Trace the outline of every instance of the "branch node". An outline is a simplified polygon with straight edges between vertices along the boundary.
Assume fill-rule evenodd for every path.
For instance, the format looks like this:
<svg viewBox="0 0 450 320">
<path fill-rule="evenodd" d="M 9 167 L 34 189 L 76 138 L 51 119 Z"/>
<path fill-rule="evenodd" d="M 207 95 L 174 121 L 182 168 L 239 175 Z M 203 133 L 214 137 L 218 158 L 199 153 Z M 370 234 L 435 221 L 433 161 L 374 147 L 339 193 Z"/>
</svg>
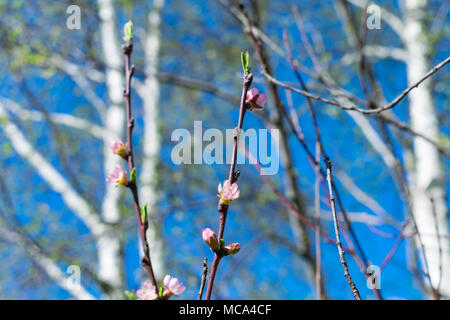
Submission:
<svg viewBox="0 0 450 320">
<path fill-rule="evenodd" d="M 122 45 L 122 48 L 124 55 L 129 55 L 131 54 L 133 49 L 133 45 L 131 41 L 127 41 L 126 43 Z"/>
<path fill-rule="evenodd" d="M 128 123 L 128 127 L 131 129 L 135 128 L 134 127 L 134 122 L 135 124 L 134 119 L 135 118 L 130 118 L 129 122 Z"/>
</svg>

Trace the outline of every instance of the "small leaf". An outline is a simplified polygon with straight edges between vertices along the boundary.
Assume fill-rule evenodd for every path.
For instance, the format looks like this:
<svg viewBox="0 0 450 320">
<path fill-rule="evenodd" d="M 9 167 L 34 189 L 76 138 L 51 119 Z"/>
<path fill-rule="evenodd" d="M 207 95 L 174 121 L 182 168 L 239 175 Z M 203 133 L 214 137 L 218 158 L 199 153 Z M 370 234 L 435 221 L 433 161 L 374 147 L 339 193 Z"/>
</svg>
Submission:
<svg viewBox="0 0 450 320">
<path fill-rule="evenodd" d="M 249 68 L 249 54 L 247 50 L 244 54 L 244 52 L 241 52 L 241 60 L 244 73 L 247 73 Z"/>
<path fill-rule="evenodd" d="M 145 204 L 144 207 L 141 207 L 140 210 L 141 219 L 142 223 L 146 223 L 145 222 L 147 218 L 147 204 Z"/>
<path fill-rule="evenodd" d="M 162 296 L 163 296 L 163 292 L 164 290 L 163 286 L 160 286 L 159 289 L 159 295 Z"/>
<path fill-rule="evenodd" d="M 126 41 L 131 41 L 133 38 L 133 24 L 131 20 L 124 25 L 124 38 L 122 38 Z"/>
<path fill-rule="evenodd" d="M 225 245 L 225 240 L 224 239 L 220 239 L 220 248 L 223 248 Z"/>
<path fill-rule="evenodd" d="M 133 181 L 136 179 L 136 168 L 133 168 L 130 174 L 130 180 Z"/>
<path fill-rule="evenodd" d="M 134 292 L 128 291 L 126 291 L 124 292 L 128 299 L 131 300 L 137 300 L 137 298 Z"/>
</svg>

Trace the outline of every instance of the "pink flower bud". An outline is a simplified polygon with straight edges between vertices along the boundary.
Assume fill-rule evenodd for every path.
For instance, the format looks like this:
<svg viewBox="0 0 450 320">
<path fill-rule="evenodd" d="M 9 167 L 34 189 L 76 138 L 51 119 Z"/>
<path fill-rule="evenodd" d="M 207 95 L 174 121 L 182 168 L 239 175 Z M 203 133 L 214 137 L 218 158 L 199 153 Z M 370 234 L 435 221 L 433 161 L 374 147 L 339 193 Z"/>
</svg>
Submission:
<svg viewBox="0 0 450 320">
<path fill-rule="evenodd" d="M 185 291 L 186 287 L 183 285 L 181 283 L 178 279 L 169 275 L 166 275 L 163 281 L 163 282 L 165 289 L 164 293 L 163 293 L 166 298 L 170 298 L 173 294 L 178 295 L 179 295 Z"/>
<path fill-rule="evenodd" d="M 115 139 L 117 140 L 111 141 L 110 146 L 111 149 L 113 153 L 118 155 L 125 159 L 126 159 L 128 155 L 124 143 L 119 139 Z"/>
<path fill-rule="evenodd" d="M 250 104 L 250 110 L 257 109 L 263 109 L 264 104 L 267 102 L 267 96 L 263 93 L 259 93 L 258 89 L 256 88 L 252 88 L 252 89 L 247 91 L 246 102 Z"/>
<path fill-rule="evenodd" d="M 240 194 L 237 183 L 230 184 L 229 179 L 224 182 L 223 188 L 220 182 L 218 188 L 219 195 L 218 193 L 218 196 L 223 204 L 228 204 L 232 201 L 238 198 Z"/>
<path fill-rule="evenodd" d="M 232 243 L 224 247 L 225 255 L 233 255 L 239 252 L 241 248 L 241 245 L 238 243 Z"/>
<path fill-rule="evenodd" d="M 202 230 L 202 237 L 205 242 L 211 249 L 211 250 L 216 251 L 220 249 L 220 244 L 216 235 L 210 228 L 206 228 Z"/>
<path fill-rule="evenodd" d="M 155 300 L 157 297 L 156 292 L 155 294 L 155 289 L 153 285 L 147 282 L 144 282 L 139 290 L 136 291 L 136 295 L 138 300 Z"/>
<path fill-rule="evenodd" d="M 115 169 L 111 171 L 106 180 L 109 183 L 115 183 L 116 185 L 120 185 L 127 186 L 129 182 L 128 181 L 126 177 L 125 172 L 119 165 L 116 165 Z"/>
</svg>

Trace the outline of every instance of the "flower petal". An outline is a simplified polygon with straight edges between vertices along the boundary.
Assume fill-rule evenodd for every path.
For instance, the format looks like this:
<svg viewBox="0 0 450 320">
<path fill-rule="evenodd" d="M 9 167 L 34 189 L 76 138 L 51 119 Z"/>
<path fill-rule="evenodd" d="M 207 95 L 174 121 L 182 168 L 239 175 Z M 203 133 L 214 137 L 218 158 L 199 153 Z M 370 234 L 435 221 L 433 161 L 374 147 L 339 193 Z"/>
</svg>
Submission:
<svg viewBox="0 0 450 320">
<path fill-rule="evenodd" d="M 169 283 L 170 283 L 171 277 L 170 275 L 166 275 L 163 281 L 164 286 L 167 287 L 168 287 Z"/>
<path fill-rule="evenodd" d="M 176 292 L 174 292 L 174 294 L 179 295 L 185 291 L 186 287 L 183 285 L 179 286 L 176 290 Z"/>
<path fill-rule="evenodd" d="M 260 94 L 257 99 L 256 102 L 256 103 L 262 107 L 267 101 L 267 96 L 264 94 Z"/>
<path fill-rule="evenodd" d="M 252 88 L 252 89 L 247 91 L 246 102 L 248 102 L 252 100 L 257 96 L 259 92 L 257 88 Z"/>
</svg>

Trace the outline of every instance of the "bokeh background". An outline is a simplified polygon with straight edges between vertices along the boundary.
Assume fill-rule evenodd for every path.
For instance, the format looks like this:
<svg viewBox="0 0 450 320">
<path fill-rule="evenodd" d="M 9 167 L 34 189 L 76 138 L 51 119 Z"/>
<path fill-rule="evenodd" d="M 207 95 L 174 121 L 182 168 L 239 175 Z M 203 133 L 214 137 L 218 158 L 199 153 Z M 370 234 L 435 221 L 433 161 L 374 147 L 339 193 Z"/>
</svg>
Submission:
<svg viewBox="0 0 450 320">
<path fill-rule="evenodd" d="M 166 273 L 178 277 L 188 288 L 178 299 L 196 299 L 204 256 L 212 262 L 213 254 L 200 238 L 203 227 L 218 228 L 217 185 L 227 177 L 229 165 L 174 165 L 171 159 L 173 129 L 185 128 L 192 132 L 194 120 L 203 120 L 203 129 L 216 128 L 222 131 L 236 127 L 241 89 L 241 51 L 249 50 L 255 87 L 270 95 L 264 111 L 247 114 L 243 129 L 283 128 L 284 161 L 279 173 L 269 179 L 313 222 L 315 174 L 302 147 L 277 109 L 273 93 L 261 72 L 261 63 L 239 19 L 223 4 L 236 5 L 235 1 L 156 0 L 152 1 L 14 1 L 0 1 L 0 169 L 0 264 L 0 299 L 61 299 L 84 298 L 63 286 L 69 265 L 80 266 L 82 287 L 90 297 L 125 299 L 124 290 L 136 291 L 146 276 L 139 262 L 139 242 L 131 196 L 125 189 L 106 185 L 105 176 L 118 160 L 110 155 L 109 141 L 117 136 L 124 138 L 122 26 L 132 18 L 135 32 L 133 59 L 136 69 L 133 88 L 134 138 L 139 182 L 142 188 L 141 201 L 149 203 L 155 268 L 160 280 Z M 410 213 L 398 176 L 370 140 L 367 130 L 394 154 L 403 170 L 400 174 L 412 188 L 414 172 L 414 135 L 370 115 L 360 122 L 338 107 L 313 101 L 325 149 L 332 160 L 337 186 L 355 234 L 370 264 L 380 266 L 394 247 L 393 256 L 381 271 L 381 293 L 385 299 L 430 299 L 424 264 L 414 243 L 414 227 L 401 228 Z M 265 183 L 253 165 L 239 165 L 241 197 L 231 204 L 225 234 L 226 240 L 243 244 L 239 254 L 222 260 L 215 283 L 214 299 L 315 299 L 314 269 L 308 254 L 315 257 L 314 231 L 302 225 Z M 368 100 L 360 82 L 357 42 L 366 1 L 280 1 L 256 0 L 242 2 L 249 17 L 267 36 L 263 45 L 273 76 L 296 87 L 300 87 L 286 57 L 282 31 L 287 34 L 294 58 L 307 69 L 315 70 L 299 29 L 306 33 L 321 64 L 335 84 L 358 98 Z M 408 28 L 408 4 L 403 1 L 375 1 L 381 9 L 381 29 L 366 30 L 367 59 L 380 90 L 369 93 L 379 106 L 393 99 L 408 87 Z M 449 1 L 427 1 L 418 11 L 426 49 L 427 70 L 449 56 Z M 442 68 L 427 83 L 438 124 L 429 131 L 440 146 L 449 150 L 450 121 L 448 67 Z M 323 291 L 329 299 L 353 299 L 345 278 L 336 246 L 321 240 Z M 278 87 L 278 95 L 288 110 L 295 109 L 308 146 L 314 152 L 315 132 L 305 97 Z M 347 254 L 350 271 L 363 299 L 376 299 L 357 263 Z M 321 229 L 335 239 L 326 189 L 321 189 Z M 313 76 L 301 73 L 311 92 L 333 98 L 331 92 Z M 409 126 L 411 99 L 404 98 L 391 113 Z M 443 193 L 449 186 L 449 158 L 440 155 L 440 183 Z M 81 28 L 72 30 L 67 27 L 69 5 L 80 7 Z M 449 203 L 446 195 L 440 226 L 448 231 L 446 214 Z M 442 255 L 448 255 L 448 234 L 441 234 Z M 389 22 L 396 17 L 403 25 L 400 35 Z M 107 235 L 96 235 L 94 229 L 100 224 L 108 229 Z M 358 27 L 352 31 L 348 12 Z M 449 277 L 440 287 L 450 289 Z"/>
</svg>

